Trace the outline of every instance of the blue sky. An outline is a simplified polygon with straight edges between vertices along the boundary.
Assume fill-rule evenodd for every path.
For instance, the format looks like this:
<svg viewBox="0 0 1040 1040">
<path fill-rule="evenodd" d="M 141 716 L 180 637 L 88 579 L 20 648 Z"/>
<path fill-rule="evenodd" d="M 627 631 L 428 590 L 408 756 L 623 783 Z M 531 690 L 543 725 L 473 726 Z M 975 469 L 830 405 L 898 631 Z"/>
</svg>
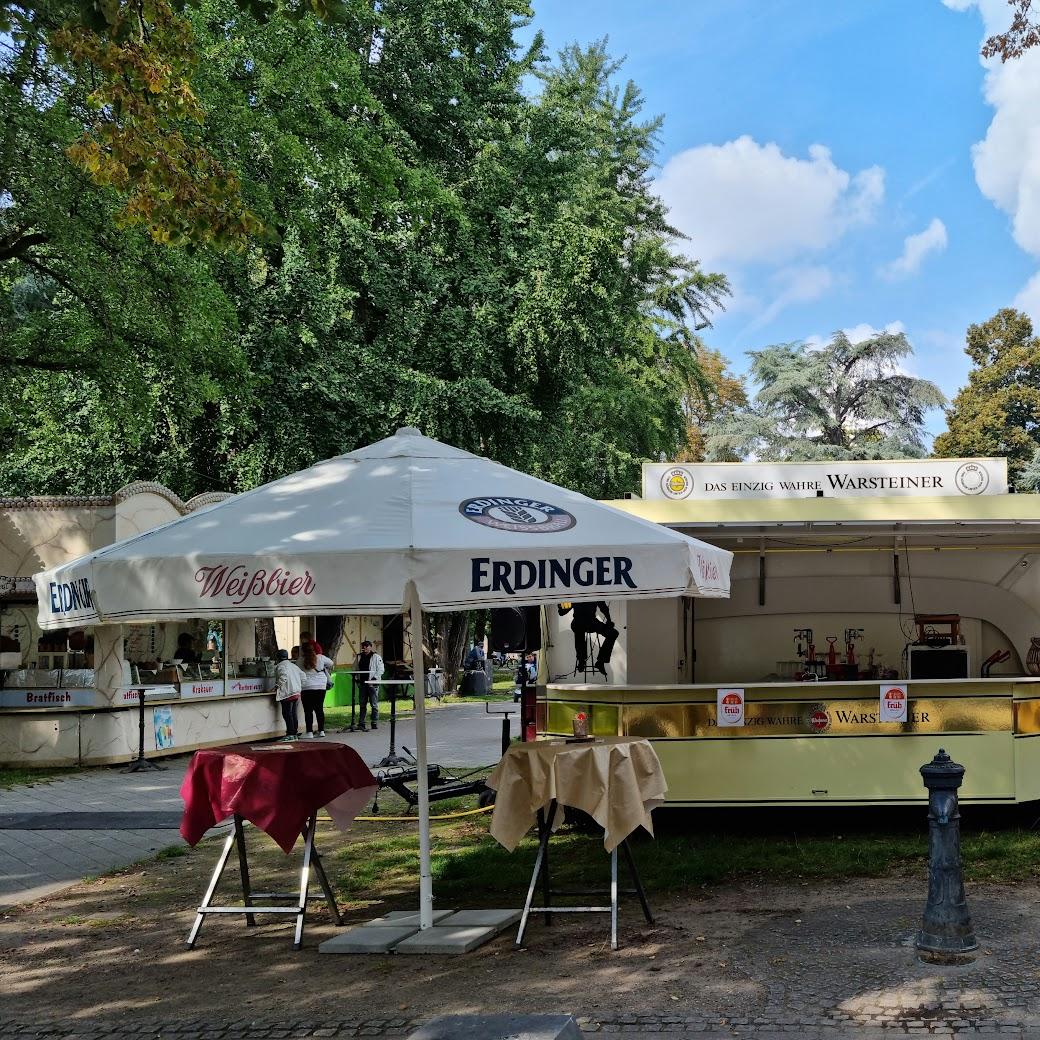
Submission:
<svg viewBox="0 0 1040 1040">
<path fill-rule="evenodd" d="M 892 327 L 905 331 L 916 351 L 910 370 L 935 380 L 949 396 L 963 384 L 969 367 L 963 349 L 965 328 L 1016 302 L 1040 319 L 1040 232 L 1040 142 L 1027 144 L 1035 112 L 1040 112 L 1040 52 L 1004 68 L 982 66 L 977 52 L 985 32 L 1005 27 L 1005 0 L 569 0 L 538 0 L 535 21 L 551 49 L 607 36 L 612 54 L 627 58 L 623 72 L 644 90 L 647 114 L 663 114 L 659 187 L 677 225 L 690 236 L 689 252 L 731 277 L 736 292 L 730 308 L 704 336 L 739 371 L 746 367 L 745 351 L 773 343 L 826 335 L 834 330 Z M 937 412 L 928 424 L 933 433 L 945 427 Z"/>
</svg>

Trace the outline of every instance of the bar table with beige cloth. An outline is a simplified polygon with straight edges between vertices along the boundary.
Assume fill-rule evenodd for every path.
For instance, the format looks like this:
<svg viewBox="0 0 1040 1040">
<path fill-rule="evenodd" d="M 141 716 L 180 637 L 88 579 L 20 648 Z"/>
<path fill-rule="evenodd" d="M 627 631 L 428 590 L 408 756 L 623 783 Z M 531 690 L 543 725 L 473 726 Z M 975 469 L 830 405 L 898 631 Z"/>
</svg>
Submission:
<svg viewBox="0 0 1040 1040">
<path fill-rule="evenodd" d="M 606 736 L 587 743 L 568 743 L 563 740 L 537 741 L 512 746 L 502 758 L 486 783 L 497 792 L 490 832 L 507 850 L 514 850 L 523 836 L 536 822 L 538 809 L 546 811 L 552 801 L 584 811 L 604 828 L 604 847 L 609 852 L 641 825 L 653 835 L 651 811 L 663 803 L 667 787 L 660 761 L 648 739 Z M 554 823 L 554 831 L 562 821 L 562 814 Z"/>
<path fill-rule="evenodd" d="M 505 753 L 486 784 L 497 792 L 490 832 L 497 841 L 512 852 L 533 824 L 539 827 L 539 846 L 516 942 L 520 946 L 532 908 L 545 911 L 547 925 L 551 913 L 606 912 L 611 914 L 611 946 L 616 950 L 618 902 L 617 849 L 623 850 L 635 887 L 631 892 L 639 896 L 647 921 L 653 921 L 626 838 L 640 826 L 653 835 L 652 810 L 663 803 L 667 787 L 660 762 L 650 742 L 643 738 L 606 737 L 587 742 L 539 741 L 515 745 Z M 566 907 L 552 906 L 548 864 L 548 839 L 564 819 L 557 806 L 568 806 L 584 811 L 604 828 L 604 846 L 610 857 L 611 881 L 609 906 Z M 543 874 L 545 906 L 531 907 L 539 876 Z"/>
</svg>

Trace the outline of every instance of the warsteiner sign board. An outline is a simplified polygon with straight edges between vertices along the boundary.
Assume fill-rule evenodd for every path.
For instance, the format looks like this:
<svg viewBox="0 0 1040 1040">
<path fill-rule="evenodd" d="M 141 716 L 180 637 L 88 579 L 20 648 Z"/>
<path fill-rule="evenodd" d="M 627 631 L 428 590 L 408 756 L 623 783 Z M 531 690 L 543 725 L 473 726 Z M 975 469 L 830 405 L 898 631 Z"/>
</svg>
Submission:
<svg viewBox="0 0 1040 1040">
<path fill-rule="evenodd" d="M 1007 461 L 1002 458 L 940 459 L 795 463 L 644 464 L 642 474 L 642 497 L 651 500 L 685 500 L 801 498 L 823 496 L 830 498 L 867 497 L 934 497 L 998 495 L 1008 494 Z"/>
</svg>

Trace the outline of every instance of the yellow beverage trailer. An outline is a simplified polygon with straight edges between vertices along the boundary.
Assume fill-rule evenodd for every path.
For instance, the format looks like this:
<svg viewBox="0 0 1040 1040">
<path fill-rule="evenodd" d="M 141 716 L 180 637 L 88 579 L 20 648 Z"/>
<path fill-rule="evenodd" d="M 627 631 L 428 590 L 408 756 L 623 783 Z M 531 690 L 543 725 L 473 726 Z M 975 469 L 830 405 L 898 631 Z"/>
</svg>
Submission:
<svg viewBox="0 0 1040 1040">
<path fill-rule="evenodd" d="M 967 769 L 962 795 L 965 802 L 1009 804 L 1040 799 L 1040 545 L 1040 495 L 1008 493 L 1004 459 L 864 463 L 656 465 L 645 467 L 643 496 L 612 504 L 734 552 L 730 599 L 611 604 L 612 623 L 622 632 L 605 677 L 580 669 L 569 618 L 545 609 L 545 684 L 539 700 L 539 732 L 569 736 L 575 713 L 586 712 L 592 733 L 643 735 L 654 741 L 669 783 L 668 804 L 676 806 L 848 805 L 918 803 L 927 800 L 918 769 L 942 746 Z M 739 705 L 739 723 L 719 715 L 727 695 Z M 919 617 L 957 619 L 946 626 Z"/>
</svg>

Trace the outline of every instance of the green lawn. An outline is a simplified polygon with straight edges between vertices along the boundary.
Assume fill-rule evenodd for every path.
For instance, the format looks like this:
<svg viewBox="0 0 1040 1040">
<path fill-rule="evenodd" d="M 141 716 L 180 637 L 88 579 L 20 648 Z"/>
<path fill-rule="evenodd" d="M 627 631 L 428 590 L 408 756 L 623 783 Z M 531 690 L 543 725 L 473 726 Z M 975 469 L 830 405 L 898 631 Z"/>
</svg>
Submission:
<svg viewBox="0 0 1040 1040">
<path fill-rule="evenodd" d="M 77 767 L 51 767 L 49 768 L 0 768 L 0 789 L 7 789 L 22 785 L 46 782 L 62 775 L 77 771 Z"/>
<path fill-rule="evenodd" d="M 632 846 L 644 884 L 650 893 L 693 892 L 736 881 L 775 881 L 805 884 L 854 878 L 912 874 L 923 884 L 927 874 L 927 833 L 917 834 L 816 835 L 803 838 L 776 835 L 666 834 L 655 840 L 639 839 Z M 447 898 L 481 898 L 490 904 L 515 897 L 528 883 L 536 845 L 533 835 L 525 838 L 516 852 L 508 853 L 487 834 L 488 817 L 473 817 L 434 825 L 433 869 L 438 895 Z M 418 884 L 417 840 L 414 827 L 407 824 L 369 825 L 360 841 L 337 849 L 333 857 L 350 862 L 350 870 L 335 871 L 342 895 L 351 902 L 411 893 Z M 967 881 L 1020 881 L 1040 877 L 1040 835 L 1028 828 L 966 835 L 963 842 L 964 873 Z M 599 837 L 564 829 L 553 838 L 553 882 L 563 888 L 587 886 L 608 880 L 608 862 Z M 390 801 L 381 797 L 381 811 L 391 815 Z M 446 806 L 434 805 L 435 814 L 449 812 Z"/>
<path fill-rule="evenodd" d="M 693 892 L 736 881 L 777 881 L 803 884 L 852 878 L 910 874 L 924 883 L 927 876 L 927 825 L 922 811 L 918 828 L 909 814 L 890 829 L 828 831 L 804 834 L 781 822 L 772 831 L 768 825 L 719 829 L 718 821 L 706 832 L 689 817 L 656 813 L 658 837 L 653 840 L 641 833 L 630 842 L 644 883 L 650 893 Z M 532 831 L 514 853 L 507 852 L 488 835 L 490 815 L 433 821 L 433 871 L 439 896 L 469 898 L 480 892 L 489 906 L 524 890 L 529 881 L 536 845 Z M 340 843 L 330 826 L 323 827 L 323 844 L 336 844 L 333 857 L 350 862 L 350 869 L 336 872 L 342 896 L 353 902 L 413 893 L 418 883 L 417 828 L 413 823 L 358 823 L 354 841 Z M 967 881 L 1020 881 L 1040 878 L 1040 833 L 1011 816 L 1004 827 L 966 832 L 962 837 L 963 872 Z M 609 868 L 600 836 L 564 827 L 552 838 L 554 883 L 568 889 L 607 882 Z M 389 791 L 379 796 L 381 816 L 413 815 L 402 800 Z M 475 807 L 474 798 L 438 802 L 431 807 L 435 818 Z M 791 827 L 801 826 L 791 817 Z M 619 864 L 624 879 L 624 859 Z"/>
<path fill-rule="evenodd" d="M 448 694 L 438 699 L 427 697 L 426 702 L 426 710 L 435 710 L 450 705 L 482 703 L 486 701 L 495 702 L 512 701 L 512 683 L 507 690 L 496 689 L 486 697 L 461 696 L 457 694 Z M 330 706 L 326 702 L 325 711 L 327 728 L 339 728 L 349 725 L 351 713 L 350 705 L 342 706 Z M 397 699 L 398 718 L 414 712 L 414 699 L 409 697 Z M 389 698 L 380 697 L 380 717 L 385 720 L 389 718 L 390 708 Z"/>
</svg>

